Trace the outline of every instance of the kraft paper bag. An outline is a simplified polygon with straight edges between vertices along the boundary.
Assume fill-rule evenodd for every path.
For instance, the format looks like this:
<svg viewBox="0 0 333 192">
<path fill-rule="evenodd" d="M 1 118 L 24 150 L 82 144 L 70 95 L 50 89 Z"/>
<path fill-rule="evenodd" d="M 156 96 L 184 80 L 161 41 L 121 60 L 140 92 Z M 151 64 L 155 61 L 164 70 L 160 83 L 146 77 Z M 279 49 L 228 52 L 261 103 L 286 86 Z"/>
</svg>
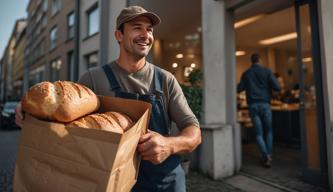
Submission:
<svg viewBox="0 0 333 192">
<path fill-rule="evenodd" d="M 64 124 L 39 120 L 27 114 L 23 125 L 15 168 L 13 187 L 15 192 L 123 192 L 129 192 L 136 182 L 139 167 L 140 159 L 136 149 L 140 136 L 147 131 L 151 110 L 151 105 L 145 102 L 118 98 L 113 97 L 99 96 L 101 104 L 99 112 L 114 111 L 125 113 L 135 121 L 135 125 L 123 134 L 116 133 L 93 129 L 79 128 L 68 128 Z"/>
</svg>

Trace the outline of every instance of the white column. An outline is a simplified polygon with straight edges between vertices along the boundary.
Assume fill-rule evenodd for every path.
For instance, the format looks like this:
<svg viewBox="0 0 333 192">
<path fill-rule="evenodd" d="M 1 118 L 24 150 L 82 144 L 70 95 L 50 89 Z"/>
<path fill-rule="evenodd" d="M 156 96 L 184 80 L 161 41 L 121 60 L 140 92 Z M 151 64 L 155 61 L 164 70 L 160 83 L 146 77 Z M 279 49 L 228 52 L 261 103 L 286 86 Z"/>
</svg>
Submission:
<svg viewBox="0 0 333 192">
<path fill-rule="evenodd" d="M 326 127 L 327 154 L 328 158 L 327 163 L 328 161 L 328 169 L 330 190 L 333 191 L 333 91 L 332 86 L 333 78 L 332 73 L 333 75 L 333 55 L 331 54 L 333 50 L 333 35 L 332 37 L 333 29 L 332 19 L 333 17 L 333 1 L 329 0 L 319 0 L 318 3 L 319 27 L 320 38 L 321 52 L 321 57 L 323 77 L 324 103 L 325 103 L 324 107 L 325 111 Z"/>
<path fill-rule="evenodd" d="M 203 58 L 204 80 L 203 111 L 204 109 L 202 131 L 202 143 L 199 150 L 199 170 L 215 179 L 223 178 L 232 175 L 240 168 L 240 149 L 239 126 L 236 126 L 236 109 L 235 94 L 236 90 L 235 75 L 235 58 L 234 54 L 235 46 L 231 14 L 226 12 L 224 1 L 202 0 Z M 239 141 L 236 141 L 237 136 Z"/>
</svg>

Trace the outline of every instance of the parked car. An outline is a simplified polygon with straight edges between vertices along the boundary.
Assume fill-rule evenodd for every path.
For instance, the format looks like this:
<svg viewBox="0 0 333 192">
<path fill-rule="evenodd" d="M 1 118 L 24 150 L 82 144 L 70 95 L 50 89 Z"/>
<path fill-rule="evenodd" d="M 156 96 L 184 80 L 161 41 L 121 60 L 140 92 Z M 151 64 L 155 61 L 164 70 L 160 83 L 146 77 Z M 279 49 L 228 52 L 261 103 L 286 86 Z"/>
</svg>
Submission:
<svg viewBox="0 0 333 192">
<path fill-rule="evenodd" d="M 15 120 L 15 107 L 17 106 L 18 102 L 19 101 L 8 101 L 7 103 L 6 101 L 1 110 L 1 114 L 0 125 L 1 129 L 17 129 L 20 128 L 16 125 Z"/>
</svg>

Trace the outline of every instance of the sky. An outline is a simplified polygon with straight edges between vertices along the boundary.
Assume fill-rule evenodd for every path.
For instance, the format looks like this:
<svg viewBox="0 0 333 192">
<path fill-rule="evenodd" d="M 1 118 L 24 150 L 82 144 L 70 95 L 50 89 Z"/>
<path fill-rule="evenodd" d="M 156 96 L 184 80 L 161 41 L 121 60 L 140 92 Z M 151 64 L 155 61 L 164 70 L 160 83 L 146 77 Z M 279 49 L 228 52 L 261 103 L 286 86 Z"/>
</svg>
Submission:
<svg viewBox="0 0 333 192">
<path fill-rule="evenodd" d="M 22 18 L 26 18 L 27 14 L 26 10 L 29 0 L 1 0 L 0 3 L 0 58 L 2 58 L 3 54 L 4 51 L 6 47 L 13 29 L 16 20 Z"/>
</svg>

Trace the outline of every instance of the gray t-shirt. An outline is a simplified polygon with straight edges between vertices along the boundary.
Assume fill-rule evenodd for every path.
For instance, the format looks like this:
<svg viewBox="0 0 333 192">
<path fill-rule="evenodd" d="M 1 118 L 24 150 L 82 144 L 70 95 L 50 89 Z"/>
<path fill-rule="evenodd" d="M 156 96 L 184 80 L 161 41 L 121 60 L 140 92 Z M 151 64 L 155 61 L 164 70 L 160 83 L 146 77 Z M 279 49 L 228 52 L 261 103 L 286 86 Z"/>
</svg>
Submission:
<svg viewBox="0 0 333 192">
<path fill-rule="evenodd" d="M 182 129 L 189 125 L 193 124 L 199 127 L 199 123 L 197 119 L 190 108 L 179 84 L 175 77 L 169 72 L 165 70 L 161 69 L 162 77 L 162 86 L 164 97 L 163 96 L 165 106 L 164 107 L 167 111 L 170 119 L 175 122 L 178 128 Z M 154 68 L 153 64 L 146 62 L 145 66 L 138 71 L 134 73 L 130 73 L 121 68 L 115 61 L 109 64 L 110 65 L 115 76 L 123 91 L 141 94 L 146 94 L 153 93 L 154 87 Z M 81 77 L 78 82 L 85 85 L 90 88 L 98 95 L 115 96 L 115 94 L 112 90 L 106 75 L 103 70 L 99 65 L 98 67 L 91 68 L 85 73 Z"/>
</svg>

